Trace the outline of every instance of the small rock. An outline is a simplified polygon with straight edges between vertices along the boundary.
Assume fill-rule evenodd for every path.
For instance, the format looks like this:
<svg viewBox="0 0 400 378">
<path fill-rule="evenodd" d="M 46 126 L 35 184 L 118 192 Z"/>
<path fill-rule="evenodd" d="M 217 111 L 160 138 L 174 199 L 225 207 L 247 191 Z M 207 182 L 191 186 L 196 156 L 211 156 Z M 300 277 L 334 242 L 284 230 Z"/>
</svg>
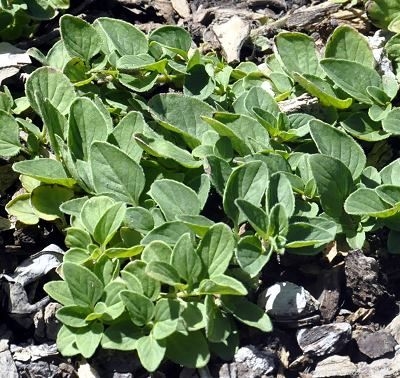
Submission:
<svg viewBox="0 0 400 378">
<path fill-rule="evenodd" d="M 398 315 L 387 325 L 386 330 L 388 330 L 394 338 L 399 345 L 400 343 L 400 315 Z"/>
<path fill-rule="evenodd" d="M 13 355 L 14 360 L 23 362 L 32 361 L 36 361 L 46 357 L 58 354 L 57 346 L 54 344 L 49 345 L 45 343 L 38 345 L 29 345 L 25 347 L 18 346 L 14 345 L 11 346 L 11 350 Z"/>
<path fill-rule="evenodd" d="M 252 345 L 247 345 L 249 346 L 241 347 L 235 354 L 234 358 L 236 365 L 236 369 L 239 377 L 253 377 L 267 375 L 272 375 L 277 371 L 278 367 L 278 360 L 275 354 L 268 350 L 260 350 Z"/>
<path fill-rule="evenodd" d="M 232 16 L 229 21 L 219 24 L 213 25 L 213 30 L 218 39 L 225 54 L 228 63 L 236 61 L 240 61 L 240 52 L 243 45 L 245 41 L 249 38 L 250 32 L 250 23 L 244 20 L 237 16 Z"/>
<path fill-rule="evenodd" d="M 46 361 L 38 361 L 34 362 L 24 363 L 17 361 L 16 365 L 21 377 L 32 377 L 39 378 L 58 377 L 60 373 L 59 367 L 53 363 L 50 363 Z"/>
<path fill-rule="evenodd" d="M 185 18 L 191 17 L 190 16 L 191 14 L 188 2 L 185 0 L 171 0 L 171 3 L 173 7 L 180 17 Z"/>
<path fill-rule="evenodd" d="M 339 265 L 334 267 L 331 269 L 324 270 L 319 276 L 318 280 L 316 284 L 319 293 L 318 302 L 320 303 L 320 307 L 319 307 L 322 317 L 325 322 L 331 322 L 334 318 L 338 311 L 341 297 L 341 289 L 344 279 L 343 265 Z"/>
<path fill-rule="evenodd" d="M 131 373 L 121 373 L 115 372 L 112 377 L 113 378 L 133 378 L 133 374 Z"/>
<path fill-rule="evenodd" d="M 95 368 L 92 367 L 89 363 L 85 362 L 84 362 L 82 363 L 81 363 L 77 371 L 77 373 L 79 377 L 92 378 L 101 378 L 99 373 L 97 372 Z"/>
<path fill-rule="evenodd" d="M 289 282 L 281 282 L 273 285 L 262 292 L 258 299 L 258 303 L 273 319 L 277 323 L 285 324 L 290 327 L 297 327 L 301 325 L 314 324 L 318 323 L 320 318 L 318 313 L 319 303 L 309 292 L 302 287 Z M 301 324 L 300 319 L 307 319 Z"/>
<path fill-rule="evenodd" d="M 334 376 L 337 377 L 354 377 L 357 370 L 357 366 L 351 362 L 350 358 L 347 356 L 333 355 L 319 362 L 318 362 L 312 375 L 313 378 L 326 378 Z"/>
<path fill-rule="evenodd" d="M 383 74 L 389 75 L 394 77 L 393 67 L 391 62 L 387 55 L 386 55 L 384 47 L 390 36 L 382 30 L 377 30 L 373 36 L 368 36 L 368 42 L 372 50 L 374 57 L 378 64 L 378 70 Z"/>
<path fill-rule="evenodd" d="M 378 330 L 380 331 L 369 333 L 371 332 L 365 332 L 358 336 L 356 340 L 358 347 L 361 353 L 372 359 L 376 359 L 384 356 L 390 353 L 394 353 L 397 342 L 389 332 L 385 330 Z"/>
<path fill-rule="evenodd" d="M 345 264 L 346 286 L 350 297 L 353 303 L 357 306 L 367 308 L 372 308 L 381 300 L 389 299 L 389 296 L 384 287 L 380 282 L 379 277 L 379 264 L 374 258 L 365 256 L 361 250 L 353 250 L 345 257 Z"/>
<path fill-rule="evenodd" d="M 356 377 L 361 378 L 395 378 L 400 376 L 400 354 L 397 354 L 394 358 L 390 359 L 387 358 L 374 361 L 370 364 L 363 362 L 358 363 L 357 366 L 358 368 Z"/>
<path fill-rule="evenodd" d="M 322 356 L 328 354 L 340 352 L 341 349 L 350 341 L 352 328 L 350 324 L 344 322 L 342 323 L 336 323 L 318 326 L 308 329 L 302 329 L 297 332 L 297 340 L 300 347 L 304 353 L 314 356 Z"/>
<path fill-rule="evenodd" d="M 17 369 L 12 357 L 11 353 L 8 349 L 1 352 L 0 353 L 0 377 L 3 378 L 18 378 L 19 376 Z"/>
<path fill-rule="evenodd" d="M 62 307 L 59 303 L 53 302 L 51 302 L 45 307 L 44 312 L 44 317 L 46 336 L 49 340 L 56 340 L 58 332 L 62 325 L 58 320 L 55 315 L 57 310 L 61 308 Z"/>
</svg>

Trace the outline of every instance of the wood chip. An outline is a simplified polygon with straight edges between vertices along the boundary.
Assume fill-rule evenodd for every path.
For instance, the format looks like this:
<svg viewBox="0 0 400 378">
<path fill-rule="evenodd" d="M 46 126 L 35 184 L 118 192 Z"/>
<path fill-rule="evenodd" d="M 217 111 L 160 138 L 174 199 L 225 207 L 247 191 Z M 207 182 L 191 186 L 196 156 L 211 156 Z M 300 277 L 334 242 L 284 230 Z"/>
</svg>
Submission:
<svg viewBox="0 0 400 378">
<path fill-rule="evenodd" d="M 189 6 L 187 1 L 185 0 L 171 0 L 171 3 L 173 7 L 180 17 L 185 18 L 189 18 L 191 14 Z"/>
</svg>

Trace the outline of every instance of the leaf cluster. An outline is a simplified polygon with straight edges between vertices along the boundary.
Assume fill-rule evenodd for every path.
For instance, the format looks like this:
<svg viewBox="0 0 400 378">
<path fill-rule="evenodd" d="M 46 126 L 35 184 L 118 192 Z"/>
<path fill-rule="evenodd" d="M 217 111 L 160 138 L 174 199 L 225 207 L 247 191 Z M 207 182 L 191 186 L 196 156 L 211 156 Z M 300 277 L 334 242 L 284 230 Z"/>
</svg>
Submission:
<svg viewBox="0 0 400 378">
<path fill-rule="evenodd" d="M 233 68 L 214 54 L 201 55 L 185 30 L 175 26 L 162 26 L 147 35 L 124 21 L 101 17 L 92 24 L 67 14 L 60 19 L 61 38 L 45 56 L 38 50 L 30 51 L 43 66 L 35 70 L 26 82 L 25 96 L 14 100 L 6 87 L 0 95 L 0 155 L 16 161 L 12 167 L 19 175 L 25 192 L 14 197 L 5 209 L 25 225 L 52 220 L 65 231 L 67 250 L 60 273 L 62 280 L 48 283 L 44 289 L 63 306 L 56 315 L 63 324 L 57 342 L 62 354 L 90 357 L 98 347 L 136 351 L 144 367 L 153 372 L 165 358 L 188 367 L 206 366 L 212 353 L 229 360 L 239 343 L 238 321 L 266 332 L 272 330 L 268 316 L 249 299 L 257 288 L 259 276 L 273 253 L 318 254 L 333 240 L 345 239 L 351 248 L 362 248 L 367 234 L 385 226 L 390 229 L 388 250 L 396 253 L 400 231 L 400 159 L 393 158 L 389 142 L 399 136 L 399 109 L 394 105 L 399 86 L 395 74 L 380 74 L 367 40 L 350 26 L 339 26 L 329 38 L 322 57 L 306 34 L 282 32 L 275 39 L 275 50 L 261 66 L 245 61 Z M 319 99 L 318 113 L 282 112 L 282 100 L 296 100 L 305 93 Z M 386 47 L 394 55 L 395 36 Z"/>
<path fill-rule="evenodd" d="M 69 8 L 70 4 L 70 0 L 0 0 L 0 41 L 14 41 L 20 38 L 29 36 L 36 28 L 39 22 L 52 19 L 56 16 L 59 10 L 64 10 Z"/>
</svg>

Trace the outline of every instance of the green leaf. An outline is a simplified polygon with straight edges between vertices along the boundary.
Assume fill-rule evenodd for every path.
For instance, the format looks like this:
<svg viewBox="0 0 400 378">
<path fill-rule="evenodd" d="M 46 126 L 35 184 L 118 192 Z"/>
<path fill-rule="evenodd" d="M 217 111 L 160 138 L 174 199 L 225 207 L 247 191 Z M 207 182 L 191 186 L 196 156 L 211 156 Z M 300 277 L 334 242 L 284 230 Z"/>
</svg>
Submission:
<svg viewBox="0 0 400 378">
<path fill-rule="evenodd" d="M 317 76 L 322 76 L 323 72 L 318 62 L 318 58 L 316 53 L 313 39 L 305 34 L 302 33 L 282 32 L 275 37 L 275 43 L 281 60 L 289 73 L 297 72 L 301 74 L 309 74 Z"/>
<path fill-rule="evenodd" d="M 370 86 L 382 87 L 382 81 L 378 73 L 373 69 L 356 62 L 343 59 L 326 58 L 320 61 L 321 64 L 328 77 L 340 88 L 351 96 L 362 103 L 371 104 L 373 103 L 365 89 Z"/>
<path fill-rule="evenodd" d="M 229 276 L 223 275 L 215 275 L 210 279 L 206 279 L 201 282 L 198 290 L 200 294 L 233 295 L 238 295 L 242 296 L 248 294 L 247 290 L 241 282 Z"/>
<path fill-rule="evenodd" d="M 293 73 L 293 78 L 308 92 L 312 95 L 318 98 L 323 106 L 332 106 L 338 109 L 346 109 L 350 107 L 353 101 L 351 98 L 343 99 L 338 98 L 330 84 L 326 81 L 316 76 L 304 74 L 305 75 L 301 75 L 297 72 Z"/>
<path fill-rule="evenodd" d="M 139 202 L 139 198 L 144 188 L 145 182 L 144 174 L 141 166 L 117 147 L 105 142 L 95 142 L 91 144 L 90 153 L 90 161 L 93 177 L 94 187 L 98 193 L 106 193 L 112 196 L 116 199 L 136 206 Z"/>
<path fill-rule="evenodd" d="M 347 25 L 339 25 L 330 36 L 325 47 L 325 58 L 331 58 L 344 59 L 362 64 L 363 65 L 371 68 L 375 67 L 376 62 L 371 49 L 366 38 L 355 29 Z"/>
<path fill-rule="evenodd" d="M 377 26 L 384 29 L 387 28 L 390 23 L 395 19 L 400 12 L 400 3 L 396 0 L 390 0 L 378 1 L 374 0 L 366 4 L 366 9 L 368 17 Z"/>
<path fill-rule="evenodd" d="M 48 133 L 52 149 L 53 149 L 58 160 L 60 156 L 60 147 L 56 137 L 56 135 L 63 139 L 67 129 L 67 122 L 65 117 L 52 105 L 50 101 L 46 98 L 43 102 L 38 102 L 38 103 L 43 120 L 45 126 L 46 126 Z"/>
<path fill-rule="evenodd" d="M 213 94 L 216 85 L 213 77 L 210 77 L 206 67 L 202 64 L 197 64 L 190 68 L 185 76 L 184 86 L 183 89 L 183 93 L 188 96 L 192 96 L 197 98 L 203 100 L 207 98 Z"/>
<path fill-rule="evenodd" d="M 153 97 L 148 104 L 156 119 L 163 127 L 180 134 L 187 138 L 187 142 L 189 147 L 193 148 L 200 144 L 203 134 L 211 129 L 200 117 L 205 116 L 211 117 L 214 109 L 206 103 L 196 98 L 177 94 L 169 93 L 167 94 L 160 94 Z"/>
<path fill-rule="evenodd" d="M 251 225 L 261 237 L 266 238 L 268 237 L 267 231 L 268 229 L 268 216 L 266 212 L 262 209 L 260 207 L 256 206 L 249 202 L 241 199 L 238 199 L 234 202 L 243 213 Z"/>
<path fill-rule="evenodd" d="M 386 202 L 392 205 L 393 206 L 399 203 L 400 203 L 400 186 L 392 185 L 388 184 L 384 184 L 384 185 L 377 186 L 375 189 L 376 193 Z"/>
<path fill-rule="evenodd" d="M 94 23 L 95 28 L 98 30 L 103 40 L 102 48 L 106 55 L 109 55 L 115 51 L 121 56 L 128 55 L 138 55 L 147 53 L 148 49 L 148 43 L 146 35 L 130 23 L 122 20 L 103 17 L 99 17 Z"/>
<path fill-rule="evenodd" d="M 67 113 L 72 102 L 76 96 L 73 86 L 68 78 L 59 71 L 49 67 L 42 67 L 37 69 L 31 74 L 26 82 L 25 89 L 26 95 L 33 110 L 40 114 L 40 108 L 37 101 L 43 101 L 47 98 L 50 103 L 62 114 L 66 114 Z M 37 98 L 36 93 L 40 96 Z"/>
<path fill-rule="evenodd" d="M 375 104 L 374 104 L 376 107 L 376 104 L 380 106 L 382 107 L 386 107 L 386 105 L 390 103 L 390 98 L 385 92 L 382 88 L 375 87 L 373 86 L 369 86 L 371 87 L 367 87 L 367 93 L 374 102 Z"/>
<path fill-rule="evenodd" d="M 151 90 L 156 83 L 158 76 L 158 72 L 147 72 L 140 75 L 135 74 L 135 75 L 128 74 L 120 72 L 118 76 L 120 83 L 132 91 L 137 92 L 147 92 Z"/>
<path fill-rule="evenodd" d="M 235 252 L 235 256 L 240 267 L 247 273 L 252 277 L 256 277 L 271 258 L 272 250 L 263 251 L 262 247 L 261 242 L 258 237 L 252 236 L 243 236 L 239 241 Z"/>
<path fill-rule="evenodd" d="M 61 71 L 63 70 L 66 65 L 71 59 L 70 55 L 66 49 L 63 41 L 59 39 L 59 41 L 55 43 L 51 49 L 49 51 L 46 57 L 48 63 L 50 67 L 55 68 Z"/>
<path fill-rule="evenodd" d="M 137 144 L 145 151 L 149 154 L 156 157 L 160 157 L 173 160 L 184 167 L 189 168 L 198 168 L 202 165 L 202 161 L 197 160 L 193 158 L 192 154 L 187 151 L 164 139 L 159 136 L 155 138 L 146 135 L 140 134 L 135 134 L 134 138 Z"/>
<path fill-rule="evenodd" d="M 71 248 L 65 253 L 63 261 L 65 262 L 69 262 L 76 263 L 79 265 L 83 265 L 83 264 L 91 259 L 90 256 L 90 252 L 86 249 L 81 248 L 77 247 L 72 247 L 74 248 Z"/>
<path fill-rule="evenodd" d="M 104 287 L 103 284 L 97 276 L 87 268 L 74 263 L 66 262 L 62 265 L 64 279 L 68 286 L 76 305 L 83 306 L 89 306 L 93 307 L 100 298 L 102 296 Z"/>
<path fill-rule="evenodd" d="M 149 54 L 139 54 L 137 55 L 125 55 L 120 58 L 116 63 L 117 69 L 121 72 L 128 72 L 134 73 L 139 70 L 156 71 L 161 74 L 165 72 L 165 68 L 169 60 L 164 59 L 157 61 Z"/>
<path fill-rule="evenodd" d="M 19 137 L 19 128 L 18 124 L 13 117 L 4 111 L 0 109 L 0 156 L 6 157 L 10 157 L 14 156 L 18 154 L 21 148 Z"/>
<path fill-rule="evenodd" d="M 91 312 L 90 308 L 81 306 L 71 305 L 69 306 L 65 306 L 60 309 L 56 311 L 56 318 L 64 324 L 76 328 L 85 327 L 89 324 L 85 319 Z"/>
<path fill-rule="evenodd" d="M 328 231 L 322 228 L 306 222 L 294 222 L 289 225 L 289 229 L 286 237 L 287 241 L 286 246 L 288 248 L 299 248 L 307 246 L 311 246 L 329 243 L 334 239 L 334 235 L 333 235 Z"/>
<path fill-rule="evenodd" d="M 179 324 L 178 319 L 166 319 L 168 320 L 154 322 L 155 323 L 152 330 L 152 335 L 153 335 L 155 339 L 159 340 L 167 338 L 169 336 L 174 333 L 177 329 Z"/>
<path fill-rule="evenodd" d="M 76 339 L 75 332 L 74 330 L 63 325 L 60 329 L 57 335 L 57 339 L 56 341 L 57 347 L 60 352 L 63 356 L 73 356 L 80 353 L 76 345 Z"/>
<path fill-rule="evenodd" d="M 343 213 L 343 206 L 344 202 L 348 196 L 353 190 L 354 186 L 352 176 L 349 170 L 341 161 L 329 156 L 321 155 L 312 155 L 310 158 L 310 164 L 313 176 L 314 176 L 322 207 L 326 214 L 336 219 L 340 218 Z"/>
<path fill-rule="evenodd" d="M 152 372 L 156 370 L 160 364 L 164 357 L 166 350 L 165 340 L 156 340 L 150 332 L 150 335 L 141 337 L 137 342 L 136 346 L 140 361 L 144 368 L 148 371 Z"/>
<path fill-rule="evenodd" d="M 191 368 L 200 368 L 206 366 L 210 358 L 210 354 L 206 340 L 201 331 L 196 331 L 194 332 L 190 332 L 186 335 L 179 333 L 175 333 L 167 338 L 167 358 L 176 363 Z"/>
<path fill-rule="evenodd" d="M 175 220 L 177 215 L 198 215 L 200 212 L 200 201 L 195 191 L 183 184 L 174 180 L 162 179 L 154 182 L 151 186 L 149 194 L 159 206 L 165 216 L 166 220 L 169 221 Z"/>
<path fill-rule="evenodd" d="M 45 292 L 49 295 L 55 300 L 65 306 L 74 305 L 74 299 L 68 287 L 68 284 L 64 281 L 58 280 L 60 281 L 52 281 L 45 284 L 43 288 L 44 288 Z"/>
<path fill-rule="evenodd" d="M 70 200 L 74 196 L 74 192 L 70 189 L 63 187 L 55 185 L 40 185 L 33 190 L 31 194 L 31 204 L 36 212 L 40 218 L 45 220 L 52 221 L 58 218 L 62 218 L 63 215 L 60 209 L 60 205 L 64 202 Z"/>
<path fill-rule="evenodd" d="M 235 325 L 232 320 L 231 322 L 233 330 L 231 332 L 226 341 L 219 343 L 209 343 L 210 351 L 216 355 L 220 358 L 225 361 L 232 361 L 236 352 L 239 347 L 239 335 Z"/>
<path fill-rule="evenodd" d="M 266 313 L 258 306 L 251 302 L 245 298 L 228 296 L 222 296 L 222 303 L 223 307 L 227 310 L 236 318 L 243 323 L 252 327 L 258 328 L 260 330 L 264 332 L 271 332 L 273 328 L 272 323 L 270 319 Z"/>
<path fill-rule="evenodd" d="M 379 105 L 375 104 L 370 107 L 368 111 L 368 114 L 372 121 L 378 122 L 381 121 L 386 118 L 388 114 L 391 110 L 391 105 L 390 103 L 387 105 Z M 367 93 L 370 93 L 369 89 Z"/>
<path fill-rule="evenodd" d="M 66 49 L 71 57 L 78 57 L 88 63 L 95 55 L 99 53 L 101 44 L 101 39 L 94 27 L 79 17 L 75 17 L 70 15 L 63 15 L 60 20 L 60 24 L 61 36 Z"/>
<path fill-rule="evenodd" d="M 38 158 L 40 159 L 27 160 L 14 163 L 13 168 L 18 173 L 32 177 L 44 183 L 49 184 L 56 184 L 71 187 L 76 183 L 74 179 L 68 177 L 63 167 L 62 163 L 56 160 L 47 158 Z"/>
<path fill-rule="evenodd" d="M 353 215 L 359 215 L 363 216 L 366 215 L 375 217 L 380 218 L 386 218 L 391 216 L 399 212 L 400 208 L 399 203 L 393 206 L 389 203 L 383 200 L 374 189 L 360 188 L 355 191 L 349 195 L 344 205 L 344 208 L 347 213 Z"/>
<path fill-rule="evenodd" d="M 227 182 L 225 191 L 223 197 L 223 206 L 226 213 L 234 222 L 236 226 L 244 221 L 244 216 L 237 207 L 234 201 L 239 198 L 247 201 L 258 207 L 265 192 L 268 183 L 269 175 L 267 167 L 261 161 L 255 161 L 253 162 L 246 163 L 233 170 Z"/>
<path fill-rule="evenodd" d="M 140 281 L 136 276 L 129 272 L 123 270 L 120 274 L 122 278 L 125 283 L 128 290 L 139 294 L 143 294 L 143 289 L 142 285 Z"/>
<path fill-rule="evenodd" d="M 280 203 L 284 204 L 286 213 L 289 218 L 293 215 L 295 207 L 295 198 L 293 194 L 293 190 L 290 182 L 286 175 L 282 173 L 276 173 L 271 176 L 269 181 L 267 190 L 266 194 L 267 210 L 270 211 L 274 205 Z"/>
<path fill-rule="evenodd" d="M 149 263 L 152 261 L 160 261 L 165 263 L 169 263 L 171 257 L 172 251 L 169 245 L 161 241 L 155 240 L 147 245 L 144 249 L 142 254 L 141 259 L 147 263 Z"/>
<path fill-rule="evenodd" d="M 277 117 L 280 112 L 280 108 L 275 100 L 267 91 L 260 87 L 253 87 L 248 91 L 244 101 L 244 104 L 250 115 L 253 113 L 253 108 L 260 108 L 270 113 L 274 116 Z"/>
<path fill-rule="evenodd" d="M 133 229 L 145 234 L 150 231 L 154 228 L 154 220 L 152 215 L 149 210 L 141 207 L 129 207 L 126 211 L 124 222 L 129 228 Z"/>
<path fill-rule="evenodd" d="M 39 217 L 33 208 L 31 204 L 30 197 L 31 197 L 29 193 L 25 193 L 17 196 L 7 203 L 5 208 L 8 214 L 15 216 L 19 221 L 25 224 L 32 225 L 39 223 Z"/>
<path fill-rule="evenodd" d="M 267 233 L 268 237 L 286 236 L 288 229 L 289 223 L 288 216 L 286 212 L 286 207 L 281 203 L 276 203 L 271 209 L 269 215 L 269 221 Z M 282 246 L 278 246 L 279 249 Z"/>
<path fill-rule="evenodd" d="M 223 274 L 226 270 L 231 260 L 236 243 L 232 232 L 228 226 L 222 223 L 218 223 L 210 228 L 205 235 L 198 246 L 197 253 L 200 257 L 208 273 L 209 278 L 218 275 Z"/>
<path fill-rule="evenodd" d="M 384 131 L 391 133 L 395 135 L 400 135 L 400 129 L 399 125 L 400 117 L 400 108 L 393 108 L 387 115 L 383 120 L 382 123 L 382 127 Z"/>
<path fill-rule="evenodd" d="M 229 163 L 222 159 L 216 156 L 210 155 L 205 158 L 205 170 L 209 176 L 211 182 L 219 194 L 222 196 L 226 186 L 226 183 L 232 171 L 232 169 L 229 164 Z"/>
<path fill-rule="evenodd" d="M 383 184 L 387 184 L 400 185 L 400 159 L 397 159 L 392 162 L 384 167 L 379 173 Z"/>
<path fill-rule="evenodd" d="M 80 328 L 75 330 L 76 345 L 82 355 L 86 358 L 92 357 L 95 352 L 101 341 L 102 336 L 104 328 L 103 324 L 97 321 L 93 321 L 87 328 Z"/>
<path fill-rule="evenodd" d="M 177 219 L 184 223 L 186 225 L 197 235 L 201 238 L 203 237 L 210 227 L 214 225 L 215 223 L 208 218 L 201 215 L 194 216 L 192 215 L 180 215 L 182 216 L 177 216 Z"/>
<path fill-rule="evenodd" d="M 400 13 L 396 15 L 395 18 L 392 19 L 388 26 L 388 30 L 395 33 L 399 33 L 400 31 Z"/>
<path fill-rule="evenodd" d="M 155 228 L 151 231 L 142 239 L 141 243 L 145 245 L 155 240 L 159 240 L 172 245 L 176 243 L 181 236 L 183 234 L 191 231 L 189 227 L 184 223 L 180 221 L 172 221 L 170 222 L 166 222 Z"/>
<path fill-rule="evenodd" d="M 120 292 L 120 296 L 123 301 L 133 323 L 138 326 L 143 326 L 147 324 L 154 316 L 154 306 L 151 300 L 146 297 L 142 295 L 132 291 L 125 290 Z"/>
<path fill-rule="evenodd" d="M 125 266 L 123 271 L 126 271 L 132 274 L 137 278 L 138 278 L 143 289 L 144 295 L 154 301 L 159 295 L 161 286 L 159 281 L 155 280 L 147 275 L 145 271 L 147 264 L 139 260 L 131 262 Z"/>
<path fill-rule="evenodd" d="M 71 105 L 69 118 L 68 139 L 68 146 L 76 159 L 87 160 L 89 159 L 89 152 L 93 141 L 106 141 L 108 133 L 106 121 L 102 114 L 93 101 L 87 98 L 79 97 Z"/>
<path fill-rule="evenodd" d="M 171 286 L 176 286 L 181 285 L 180 280 L 178 273 L 174 267 L 167 263 L 160 261 L 152 261 L 147 264 L 145 272 L 154 279 Z"/>
<path fill-rule="evenodd" d="M 105 212 L 96 225 L 93 235 L 94 239 L 101 245 L 107 245 L 108 243 L 119 229 L 125 216 L 126 209 L 126 205 L 123 203 L 116 203 L 105 211 Z"/>
<path fill-rule="evenodd" d="M 206 303 L 206 316 L 207 320 L 206 327 L 206 336 L 208 341 L 217 343 L 218 342 L 224 342 L 228 338 L 231 331 L 231 321 L 229 317 L 216 305 L 212 296 L 206 296 L 205 305 Z"/>
<path fill-rule="evenodd" d="M 143 130 L 146 126 L 142 113 L 132 111 L 122 118 L 118 124 L 113 130 L 108 139 L 109 142 L 116 145 L 124 152 L 134 160 L 139 163 L 142 155 L 142 148 L 138 144 L 134 142 L 134 134 L 143 132 Z"/>
<path fill-rule="evenodd" d="M 193 331 L 205 328 L 206 324 L 205 323 L 205 307 L 203 303 L 197 302 L 183 302 L 183 306 L 184 308 L 180 315 L 183 320 L 185 324 L 185 328 L 189 331 Z"/>
<path fill-rule="evenodd" d="M 87 248 L 89 244 L 93 243 L 92 242 L 90 235 L 87 231 L 82 228 L 76 227 L 70 227 L 66 229 L 67 233 L 67 234 L 65 238 L 65 242 L 66 246 L 70 248 L 74 247 L 81 248 Z"/>
<path fill-rule="evenodd" d="M 311 136 L 316 144 L 319 151 L 322 154 L 330 156 L 339 160 L 347 167 L 351 173 L 354 180 L 356 180 L 361 174 L 366 164 L 366 157 L 364 151 L 357 142 L 352 138 L 342 131 L 330 125 L 318 120 L 311 120 L 309 123 Z"/>
<path fill-rule="evenodd" d="M 185 29 L 175 26 L 163 26 L 158 28 L 149 34 L 149 38 L 150 42 L 154 41 L 174 52 L 179 54 L 184 57 L 187 57 L 187 54 L 191 46 L 192 42 L 191 36 Z"/>
<path fill-rule="evenodd" d="M 131 321 L 125 321 L 127 320 L 111 324 L 104 332 L 101 342 L 101 346 L 105 349 L 119 350 L 124 351 L 131 351 L 136 349 L 137 342 L 139 338 L 143 336 L 142 330 L 134 325 Z"/>
<path fill-rule="evenodd" d="M 214 113 L 214 118 L 204 117 L 203 118 L 220 136 L 227 137 L 231 140 L 233 148 L 241 155 L 247 155 L 253 152 L 269 148 L 269 135 L 266 129 L 258 122 L 254 118 L 244 115 L 221 112 Z"/>
<path fill-rule="evenodd" d="M 357 112 L 352 114 L 347 118 L 340 122 L 341 126 L 350 134 L 354 137 L 358 139 L 363 140 L 370 142 L 380 141 L 381 140 L 386 139 L 391 135 L 383 130 L 380 122 L 373 122 L 366 112 Z"/>
<path fill-rule="evenodd" d="M 201 273 L 202 267 L 201 259 L 200 258 L 195 250 L 189 233 L 184 233 L 179 239 L 175 245 L 172 254 L 170 258 L 171 264 L 176 270 L 180 277 L 184 280 L 189 284 L 192 284 L 196 282 Z"/>
<path fill-rule="evenodd" d="M 107 210 L 113 206 L 115 202 L 111 198 L 104 196 L 96 196 L 85 201 L 81 209 L 80 215 L 81 221 L 84 226 L 89 232 L 92 236 L 96 226 L 100 219 Z"/>
</svg>

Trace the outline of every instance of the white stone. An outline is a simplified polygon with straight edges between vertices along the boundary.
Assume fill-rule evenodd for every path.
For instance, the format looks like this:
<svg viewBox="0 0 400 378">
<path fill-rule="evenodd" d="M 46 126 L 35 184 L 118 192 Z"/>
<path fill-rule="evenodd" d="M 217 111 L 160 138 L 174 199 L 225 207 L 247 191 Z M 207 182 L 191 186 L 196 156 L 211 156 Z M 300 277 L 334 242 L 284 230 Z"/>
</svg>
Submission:
<svg viewBox="0 0 400 378">
<path fill-rule="evenodd" d="M 229 21 L 219 24 L 213 25 L 213 30 L 218 39 L 225 54 L 226 59 L 228 63 L 240 60 L 240 51 L 244 43 L 248 38 L 250 34 L 250 23 L 242 19 L 238 16 L 232 16 Z"/>
<path fill-rule="evenodd" d="M 271 316 L 276 319 L 299 319 L 316 312 L 319 308 L 319 302 L 306 290 L 302 287 L 289 282 L 279 282 L 268 288 L 261 293 L 258 299 L 258 304 Z"/>
</svg>

